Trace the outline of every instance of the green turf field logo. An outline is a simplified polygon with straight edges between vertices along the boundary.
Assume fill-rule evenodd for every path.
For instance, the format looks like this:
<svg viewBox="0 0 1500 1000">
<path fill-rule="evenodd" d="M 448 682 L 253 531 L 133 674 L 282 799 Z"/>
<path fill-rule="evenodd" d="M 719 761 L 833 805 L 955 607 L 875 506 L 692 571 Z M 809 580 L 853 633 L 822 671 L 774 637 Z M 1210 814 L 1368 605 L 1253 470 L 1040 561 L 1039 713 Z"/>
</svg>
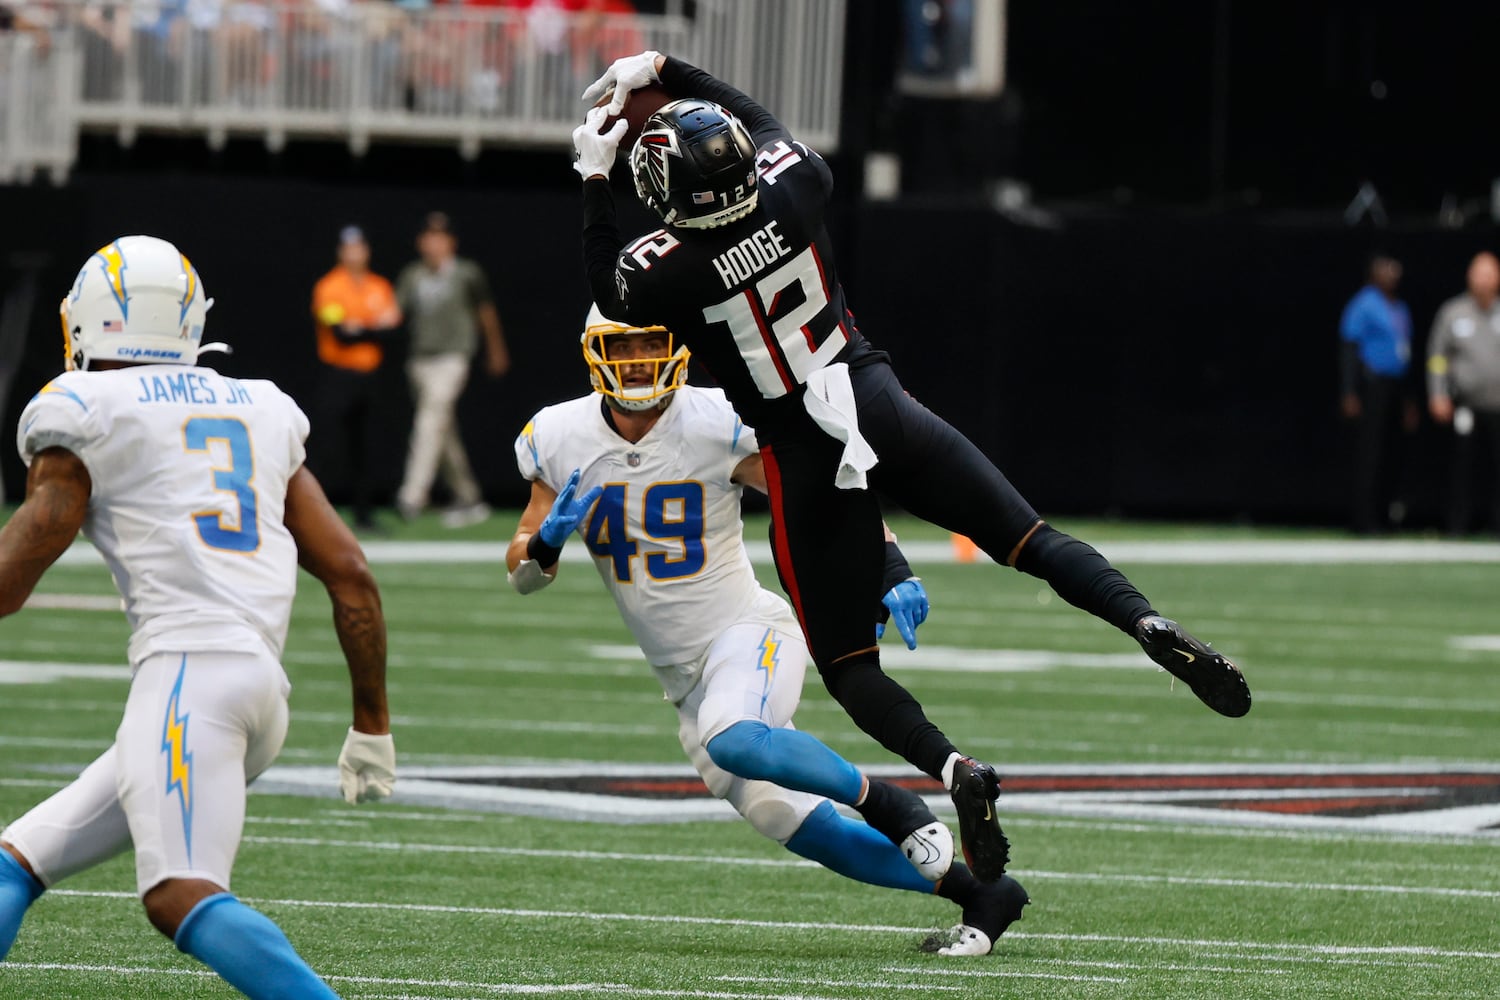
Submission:
<svg viewBox="0 0 1500 1000">
<path fill-rule="evenodd" d="M 1014 767 L 1003 773 L 1002 812 L 1158 822 L 1431 834 L 1493 835 L 1500 839 L 1500 765 L 1374 765 L 1340 766 L 1284 765 L 1249 767 L 1234 765 L 1064 765 Z M 735 818 L 729 806 L 711 797 L 694 772 L 686 766 L 598 764 L 544 766 L 431 766 L 403 768 L 394 801 L 406 804 L 612 823 L 677 822 Z M 331 768 L 274 767 L 255 784 L 258 792 L 329 796 L 338 784 Z M 949 807 L 937 783 L 904 767 L 864 768 L 928 796 L 939 812 Z"/>
</svg>

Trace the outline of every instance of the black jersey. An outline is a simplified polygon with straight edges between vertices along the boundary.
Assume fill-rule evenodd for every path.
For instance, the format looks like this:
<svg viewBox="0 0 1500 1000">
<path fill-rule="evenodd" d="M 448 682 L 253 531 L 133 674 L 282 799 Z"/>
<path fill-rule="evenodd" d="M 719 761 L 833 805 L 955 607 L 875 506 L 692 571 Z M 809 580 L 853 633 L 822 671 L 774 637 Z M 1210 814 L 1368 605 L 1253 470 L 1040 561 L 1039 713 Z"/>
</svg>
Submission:
<svg viewBox="0 0 1500 1000">
<path fill-rule="evenodd" d="M 874 352 L 858 332 L 840 286 L 825 217 L 832 186 L 832 173 L 820 155 L 791 137 L 780 123 L 738 91 L 674 59 L 662 73 L 670 90 L 716 100 L 743 119 L 757 144 L 758 203 L 749 215 L 726 226 L 707 229 L 664 227 L 624 244 L 613 225 L 613 203 L 607 183 L 597 180 L 585 183 L 585 254 L 594 298 L 606 316 L 639 325 L 662 325 L 673 331 L 718 382 L 740 415 L 766 441 L 791 424 L 807 426 L 800 415 L 803 383 L 810 374 L 836 361 L 851 361 Z"/>
</svg>

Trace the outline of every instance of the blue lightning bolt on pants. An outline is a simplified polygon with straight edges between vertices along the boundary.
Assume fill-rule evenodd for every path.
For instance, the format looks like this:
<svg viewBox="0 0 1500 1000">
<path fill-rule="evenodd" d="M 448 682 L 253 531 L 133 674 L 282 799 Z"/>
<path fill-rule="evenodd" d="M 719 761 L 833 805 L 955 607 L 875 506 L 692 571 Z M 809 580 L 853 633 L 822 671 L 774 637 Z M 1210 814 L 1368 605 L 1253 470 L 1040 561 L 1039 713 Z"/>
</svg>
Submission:
<svg viewBox="0 0 1500 1000">
<path fill-rule="evenodd" d="M 743 623 L 726 631 L 710 649 L 702 683 L 709 691 L 699 712 L 699 731 L 712 736 L 703 746 L 716 767 L 746 780 L 763 780 L 787 789 L 820 796 L 852 806 L 860 794 L 863 778 L 859 771 L 816 738 L 790 727 L 805 677 L 806 647 L 790 628 L 764 627 Z M 729 699 L 721 696 L 721 690 L 731 692 Z"/>
</svg>

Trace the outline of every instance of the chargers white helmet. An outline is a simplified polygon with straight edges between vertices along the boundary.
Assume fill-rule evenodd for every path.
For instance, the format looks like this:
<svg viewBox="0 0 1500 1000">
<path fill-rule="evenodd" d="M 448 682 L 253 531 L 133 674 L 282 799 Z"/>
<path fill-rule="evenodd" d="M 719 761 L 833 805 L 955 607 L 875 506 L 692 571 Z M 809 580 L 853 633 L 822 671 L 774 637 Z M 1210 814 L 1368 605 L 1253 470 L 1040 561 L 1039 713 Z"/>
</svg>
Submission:
<svg viewBox="0 0 1500 1000">
<path fill-rule="evenodd" d="M 192 264 L 173 244 L 153 236 L 123 236 L 93 254 L 77 275 L 71 292 L 63 299 L 60 309 L 64 335 L 65 365 L 69 370 L 87 370 L 90 362 L 107 360 L 137 363 L 194 364 L 201 352 L 229 350 L 225 344 L 201 344 L 207 311 L 212 305 Z"/>
<path fill-rule="evenodd" d="M 669 395 L 684 383 L 690 354 L 685 345 L 674 348 L 674 336 L 663 326 L 630 326 L 606 318 L 596 304 L 591 306 L 581 340 L 584 357 L 589 366 L 591 383 L 595 391 L 608 397 L 623 410 L 643 411 L 664 405 Z M 611 360 L 608 338 L 645 335 L 665 335 L 665 346 L 659 353 L 648 357 L 619 357 Z M 649 384 L 627 385 L 624 369 L 628 367 L 650 366 Z"/>
</svg>

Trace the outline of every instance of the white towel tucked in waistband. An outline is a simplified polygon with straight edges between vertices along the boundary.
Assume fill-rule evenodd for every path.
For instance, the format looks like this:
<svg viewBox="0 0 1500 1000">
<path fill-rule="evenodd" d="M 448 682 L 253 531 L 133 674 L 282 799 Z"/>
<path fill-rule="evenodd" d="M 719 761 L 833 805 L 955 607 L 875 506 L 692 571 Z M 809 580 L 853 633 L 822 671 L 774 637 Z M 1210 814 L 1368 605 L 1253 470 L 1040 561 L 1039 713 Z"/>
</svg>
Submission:
<svg viewBox="0 0 1500 1000">
<path fill-rule="evenodd" d="M 811 417 L 825 432 L 845 444 L 835 482 L 839 489 L 867 489 L 866 473 L 877 464 L 879 458 L 859 431 L 856 405 L 847 363 L 835 363 L 812 373 L 806 380 L 804 406 Z"/>
</svg>

